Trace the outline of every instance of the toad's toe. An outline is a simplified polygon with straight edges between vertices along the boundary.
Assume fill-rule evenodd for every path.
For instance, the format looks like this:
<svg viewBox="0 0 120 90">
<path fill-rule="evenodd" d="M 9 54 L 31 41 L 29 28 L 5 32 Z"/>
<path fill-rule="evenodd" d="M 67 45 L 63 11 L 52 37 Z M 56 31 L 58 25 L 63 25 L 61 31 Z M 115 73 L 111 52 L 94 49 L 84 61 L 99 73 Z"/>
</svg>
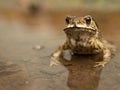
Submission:
<svg viewBox="0 0 120 90">
<path fill-rule="evenodd" d="M 106 66 L 104 65 L 108 63 L 104 61 L 100 61 L 102 62 L 96 62 L 97 64 L 93 66 L 96 67 L 101 67 L 99 66 L 103 67 Z"/>
</svg>

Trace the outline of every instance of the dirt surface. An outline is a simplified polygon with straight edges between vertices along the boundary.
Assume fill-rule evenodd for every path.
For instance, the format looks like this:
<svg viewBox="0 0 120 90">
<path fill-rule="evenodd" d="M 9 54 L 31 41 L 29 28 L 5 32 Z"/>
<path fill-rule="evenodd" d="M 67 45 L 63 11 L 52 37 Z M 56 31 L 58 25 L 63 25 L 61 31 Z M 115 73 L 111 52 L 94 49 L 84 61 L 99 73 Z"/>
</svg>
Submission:
<svg viewBox="0 0 120 90">
<path fill-rule="evenodd" d="M 120 29 L 120 20 L 119 15 L 120 17 L 120 12 L 111 12 L 107 13 L 99 12 L 92 12 L 76 10 L 77 11 L 49 11 L 43 12 L 39 14 L 36 16 L 32 16 L 28 14 L 17 11 L 0 10 L 0 15 L 0 90 L 119 90 L 120 88 L 120 84 L 119 86 L 120 80 L 120 54 L 119 50 L 120 40 L 119 41 L 120 35 L 119 37 Z M 93 66 L 97 60 L 94 60 L 92 56 L 92 58 L 88 56 L 73 56 L 72 60 L 70 61 L 66 61 L 62 59 L 60 60 L 61 64 L 60 65 L 51 67 L 49 66 L 50 62 L 50 57 L 51 53 L 55 51 L 58 46 L 65 40 L 65 35 L 62 29 L 64 28 L 64 19 L 67 15 L 71 15 L 82 16 L 87 14 L 89 14 L 93 16 L 98 23 L 103 34 L 103 37 L 112 42 L 117 46 L 117 50 L 115 55 L 112 59 L 109 64 L 107 64 L 104 68 L 98 67 L 100 68 L 93 68 Z"/>
</svg>

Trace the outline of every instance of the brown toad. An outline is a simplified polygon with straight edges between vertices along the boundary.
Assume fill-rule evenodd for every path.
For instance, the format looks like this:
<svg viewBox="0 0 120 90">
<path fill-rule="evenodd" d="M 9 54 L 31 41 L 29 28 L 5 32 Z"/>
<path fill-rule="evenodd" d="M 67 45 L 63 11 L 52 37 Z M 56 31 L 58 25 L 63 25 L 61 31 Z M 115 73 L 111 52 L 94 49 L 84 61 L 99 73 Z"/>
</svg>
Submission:
<svg viewBox="0 0 120 90">
<path fill-rule="evenodd" d="M 61 55 L 63 55 L 65 50 L 69 50 L 70 56 L 72 56 L 74 54 L 102 54 L 102 56 L 103 60 L 100 62 L 96 62 L 99 64 L 95 65 L 95 67 L 99 66 L 103 66 L 109 62 L 111 58 L 112 53 L 111 52 L 109 48 L 110 44 L 105 40 L 102 37 L 101 32 L 98 27 L 96 23 L 93 18 L 89 15 L 82 17 L 71 16 L 67 16 L 65 20 L 66 21 L 66 25 L 64 29 L 64 31 L 66 35 L 66 40 L 64 44 L 62 45 L 52 54 L 51 61 L 50 65 L 57 65 L 58 63 L 58 61 Z"/>
</svg>

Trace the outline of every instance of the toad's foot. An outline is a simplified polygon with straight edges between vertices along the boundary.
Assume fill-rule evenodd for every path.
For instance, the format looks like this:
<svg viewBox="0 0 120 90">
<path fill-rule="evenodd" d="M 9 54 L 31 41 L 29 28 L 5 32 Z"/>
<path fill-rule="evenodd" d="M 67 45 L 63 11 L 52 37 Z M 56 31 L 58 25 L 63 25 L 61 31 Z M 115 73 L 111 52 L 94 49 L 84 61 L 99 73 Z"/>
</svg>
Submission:
<svg viewBox="0 0 120 90">
<path fill-rule="evenodd" d="M 104 67 L 106 63 L 107 64 L 109 62 L 103 61 L 99 62 L 95 62 L 98 64 L 94 65 L 94 67 L 99 67 L 101 66 Z"/>
<path fill-rule="evenodd" d="M 56 65 L 60 64 L 59 59 L 54 57 L 51 57 L 50 66 L 55 66 L 53 65 L 58 66 Z"/>
</svg>

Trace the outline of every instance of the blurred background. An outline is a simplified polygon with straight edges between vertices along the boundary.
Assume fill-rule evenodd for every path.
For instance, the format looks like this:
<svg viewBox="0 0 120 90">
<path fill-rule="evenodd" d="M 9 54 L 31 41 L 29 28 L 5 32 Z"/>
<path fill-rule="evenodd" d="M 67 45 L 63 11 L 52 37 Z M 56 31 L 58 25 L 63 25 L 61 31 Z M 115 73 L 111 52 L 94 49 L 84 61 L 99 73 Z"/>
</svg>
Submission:
<svg viewBox="0 0 120 90">
<path fill-rule="evenodd" d="M 109 24 L 111 26 L 112 22 L 117 22 L 115 18 L 117 18 L 119 17 L 120 7 L 120 1 L 118 0 L 73 0 L 63 0 L 65 1 L 59 0 L 8 0 L 1 0 L 0 3 L 0 13 L 1 17 L 7 20 L 18 20 L 23 21 L 23 23 L 35 25 L 39 25 L 44 24 L 46 28 L 52 25 L 54 26 L 52 27 L 58 27 L 58 29 L 62 29 L 64 25 L 64 18 L 68 15 L 83 16 L 89 14 L 91 14 L 94 18 L 95 16 L 96 21 L 102 25 L 99 26 L 103 28 L 102 29 L 107 28 L 107 27 L 105 24 Z M 108 28 L 112 28 L 110 27 L 108 27 Z M 115 28 L 117 27 L 116 25 Z M 114 21 L 113 19 L 114 17 Z M 104 24 L 102 23 L 106 23 Z M 111 29 L 110 31 L 112 31 Z"/>
<path fill-rule="evenodd" d="M 102 74 L 104 78 L 100 80 L 101 74 L 101 69 L 95 69 L 91 68 L 91 60 L 85 61 L 86 60 L 80 61 L 73 60 L 71 65 L 74 64 L 73 66 L 66 65 L 66 67 L 60 66 L 53 68 L 49 67 L 50 57 L 51 53 L 56 50 L 56 49 L 65 39 L 65 35 L 63 30 L 65 23 L 65 16 L 70 15 L 79 16 L 92 15 L 102 32 L 104 38 L 112 42 L 118 47 L 120 44 L 120 0 L 0 0 L 0 90 L 70 90 L 116 90 L 120 89 L 119 82 L 120 84 L 119 75 L 120 77 L 119 65 L 120 61 L 118 56 L 114 61 L 118 63 L 113 63 L 107 70 L 107 74 L 103 70 Z"/>
<path fill-rule="evenodd" d="M 1 19 L 3 19 L 11 22 L 12 21 L 16 20 L 30 26 L 36 26 L 36 25 L 42 28 L 51 28 L 61 32 L 63 28 L 65 23 L 64 20 L 67 15 L 83 16 L 89 14 L 93 16 L 97 22 L 100 28 L 104 31 L 105 31 L 105 35 L 108 31 L 107 30 L 111 31 L 108 33 L 115 33 L 112 31 L 117 30 L 118 30 L 120 7 L 120 1 L 118 0 L 73 0 L 63 0 L 65 1 L 59 0 L 8 0 L 1 0 L 0 3 L 0 13 Z M 113 24 L 113 22 L 115 23 L 117 24 Z"/>
</svg>

